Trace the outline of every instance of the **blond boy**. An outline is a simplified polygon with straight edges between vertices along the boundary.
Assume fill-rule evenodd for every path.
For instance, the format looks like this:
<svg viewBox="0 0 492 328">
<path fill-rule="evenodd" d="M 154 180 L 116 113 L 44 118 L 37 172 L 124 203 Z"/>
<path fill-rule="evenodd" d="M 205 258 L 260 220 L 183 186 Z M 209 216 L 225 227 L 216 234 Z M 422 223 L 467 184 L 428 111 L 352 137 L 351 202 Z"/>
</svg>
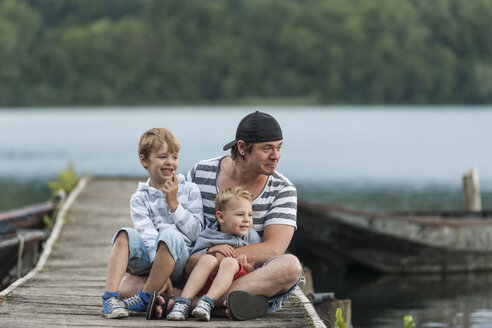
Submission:
<svg viewBox="0 0 492 328">
<path fill-rule="evenodd" d="M 210 313 L 214 306 L 214 302 L 224 296 L 234 280 L 252 271 L 254 264 L 254 257 L 248 260 L 243 256 L 236 258 L 234 248 L 261 242 L 261 238 L 255 230 L 251 228 L 253 223 L 252 216 L 252 196 L 250 192 L 236 186 L 225 190 L 218 194 L 215 200 L 216 219 L 219 225 L 219 231 L 207 228 L 199 236 L 191 254 L 206 253 L 199 261 L 191 273 L 180 297 L 176 298 L 174 308 L 166 318 L 170 320 L 185 320 L 188 315 L 188 311 L 192 298 L 197 296 L 201 297 L 192 313 L 193 316 L 206 321 L 210 320 Z"/>
<path fill-rule="evenodd" d="M 145 183 L 140 182 L 130 201 L 131 217 L 135 228 L 122 228 L 115 234 L 107 268 L 106 289 L 102 297 L 103 303 L 102 316 L 109 318 L 120 318 L 128 316 L 128 312 L 146 312 L 152 291 L 172 293 L 172 284 L 183 280 L 183 270 L 193 245 L 204 225 L 201 194 L 195 183 L 187 182 L 182 174 L 177 174 L 178 163 L 179 143 L 169 130 L 162 128 L 154 128 L 143 133 L 139 142 L 139 159 L 141 164 L 147 171 L 149 178 Z M 123 300 L 124 307 L 119 304 L 118 288 L 127 269 L 134 275 L 149 275 L 142 290 L 133 296 Z"/>
</svg>

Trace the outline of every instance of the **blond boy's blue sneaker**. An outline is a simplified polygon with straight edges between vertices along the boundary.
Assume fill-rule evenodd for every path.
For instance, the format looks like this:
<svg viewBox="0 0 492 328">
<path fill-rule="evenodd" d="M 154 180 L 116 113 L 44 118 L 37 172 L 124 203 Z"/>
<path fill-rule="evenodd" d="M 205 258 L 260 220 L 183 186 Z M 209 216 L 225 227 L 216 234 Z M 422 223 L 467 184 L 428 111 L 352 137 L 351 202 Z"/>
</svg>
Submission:
<svg viewBox="0 0 492 328">
<path fill-rule="evenodd" d="M 118 292 L 110 293 L 112 292 L 105 291 L 102 297 L 103 301 L 103 308 L 101 314 L 104 318 L 113 319 L 124 318 L 129 316 L 128 312 L 125 308 L 120 305 Z"/>
<path fill-rule="evenodd" d="M 141 290 L 139 293 L 129 298 L 122 300 L 126 309 L 132 312 L 145 312 L 147 311 L 147 307 L 150 299 L 151 294 L 149 293 L 145 293 Z"/>
</svg>

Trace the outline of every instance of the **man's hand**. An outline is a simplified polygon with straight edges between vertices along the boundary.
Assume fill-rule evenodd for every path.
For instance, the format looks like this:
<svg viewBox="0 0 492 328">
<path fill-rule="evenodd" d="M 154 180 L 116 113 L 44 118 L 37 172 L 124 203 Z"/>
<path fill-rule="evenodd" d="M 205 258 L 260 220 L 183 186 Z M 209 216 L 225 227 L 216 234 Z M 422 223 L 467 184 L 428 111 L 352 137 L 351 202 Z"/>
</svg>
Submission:
<svg viewBox="0 0 492 328">
<path fill-rule="evenodd" d="M 167 203 L 170 209 L 171 213 L 175 212 L 179 204 L 179 203 L 177 199 L 178 185 L 178 179 L 175 172 L 173 170 L 173 175 L 171 179 L 165 182 L 161 189 L 161 190 L 165 196 L 166 203 Z"/>
<path fill-rule="evenodd" d="M 174 292 L 172 283 L 170 279 L 171 278 L 168 278 L 166 283 L 165 284 L 158 292 L 158 294 L 165 294 L 172 298 L 174 297 Z"/>
<path fill-rule="evenodd" d="M 245 270 L 245 271 L 249 273 L 249 272 L 253 271 L 254 268 L 255 256 L 253 256 L 249 258 L 247 258 L 247 256 L 243 254 L 244 255 L 240 255 L 236 258 L 238 262 Z"/>
<path fill-rule="evenodd" d="M 224 244 L 220 244 L 222 245 L 217 245 L 212 247 L 208 249 L 208 253 L 215 252 L 222 254 L 225 257 L 234 257 L 236 256 L 236 252 L 234 248 L 230 245 Z"/>
</svg>

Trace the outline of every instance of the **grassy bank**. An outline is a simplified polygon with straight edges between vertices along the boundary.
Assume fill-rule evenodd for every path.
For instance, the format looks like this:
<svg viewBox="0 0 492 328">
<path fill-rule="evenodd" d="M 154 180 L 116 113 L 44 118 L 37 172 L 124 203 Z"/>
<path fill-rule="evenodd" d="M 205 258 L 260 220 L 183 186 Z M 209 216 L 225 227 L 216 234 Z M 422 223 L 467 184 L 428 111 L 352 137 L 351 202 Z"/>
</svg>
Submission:
<svg viewBox="0 0 492 328">
<path fill-rule="evenodd" d="M 47 186 L 46 187 L 47 180 L 19 180 L 12 178 L 0 178 L 0 212 L 6 211 L 33 204 L 46 201 L 50 198 L 50 192 Z"/>
</svg>

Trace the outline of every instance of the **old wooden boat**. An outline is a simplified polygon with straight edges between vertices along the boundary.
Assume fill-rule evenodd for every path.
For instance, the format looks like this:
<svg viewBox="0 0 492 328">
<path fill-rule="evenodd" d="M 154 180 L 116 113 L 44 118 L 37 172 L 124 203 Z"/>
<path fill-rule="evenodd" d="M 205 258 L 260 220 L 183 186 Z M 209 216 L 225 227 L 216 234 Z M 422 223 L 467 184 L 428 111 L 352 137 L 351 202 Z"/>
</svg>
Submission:
<svg viewBox="0 0 492 328">
<path fill-rule="evenodd" d="M 311 253 L 331 265 L 344 269 L 354 264 L 361 265 L 386 273 L 484 271 L 492 270 L 492 211 L 468 212 L 369 212 L 325 204 L 317 204 L 300 201 L 298 205 L 298 229 L 294 237 L 292 248 Z"/>
<path fill-rule="evenodd" d="M 0 213 L 0 235 L 5 235 L 15 233 L 18 229 L 25 228 L 44 228 L 44 223 L 43 219 L 45 215 L 52 217 L 55 207 L 55 205 L 51 202 L 45 202 L 43 203 L 37 204 L 2 213 Z"/>
<path fill-rule="evenodd" d="M 10 270 L 18 264 L 19 256 L 20 255 L 22 259 L 25 255 L 29 253 L 35 248 L 37 253 L 40 251 L 40 243 L 47 239 L 48 235 L 47 231 L 40 229 L 20 229 L 14 234 L 0 235 L 0 260 L 2 264 L 0 267 L 0 280 L 7 276 Z M 24 269 L 19 268 L 18 271 L 24 273 L 25 269 L 35 264 L 37 254 L 31 255 L 31 263 L 25 265 Z"/>
<path fill-rule="evenodd" d="M 23 256 L 27 254 L 34 248 L 47 238 L 49 233 L 45 229 L 44 216 L 52 217 L 56 206 L 50 202 L 46 202 L 40 204 L 32 205 L 0 214 L 0 282 L 2 282 L 12 268 L 18 263 L 19 255 Z"/>
</svg>

